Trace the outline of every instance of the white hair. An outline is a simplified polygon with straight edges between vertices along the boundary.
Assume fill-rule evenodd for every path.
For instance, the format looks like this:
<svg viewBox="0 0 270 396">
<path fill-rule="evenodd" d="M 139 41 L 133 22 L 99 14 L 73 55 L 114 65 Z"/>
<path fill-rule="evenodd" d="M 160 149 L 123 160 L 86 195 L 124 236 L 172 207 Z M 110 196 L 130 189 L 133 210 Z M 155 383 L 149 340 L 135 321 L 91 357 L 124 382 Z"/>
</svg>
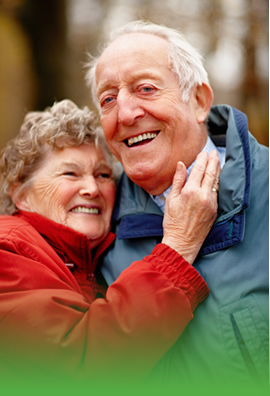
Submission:
<svg viewBox="0 0 270 396">
<path fill-rule="evenodd" d="M 91 88 L 92 98 L 97 108 L 100 108 L 96 93 L 96 87 L 95 74 L 98 61 L 101 55 L 104 51 L 114 40 L 123 35 L 134 33 L 140 33 L 151 34 L 165 39 L 168 43 L 168 51 L 169 63 L 171 70 L 177 74 L 179 81 L 179 85 L 182 95 L 183 102 L 187 103 L 189 99 L 190 91 L 194 86 L 205 83 L 209 84 L 208 76 L 203 64 L 203 58 L 191 44 L 186 39 L 180 32 L 174 29 L 164 26 L 145 21 L 133 21 L 115 30 L 109 35 L 109 39 L 101 51 L 99 57 L 93 57 L 88 53 L 89 59 L 85 66 L 87 70 L 86 75 L 86 83 Z"/>
</svg>

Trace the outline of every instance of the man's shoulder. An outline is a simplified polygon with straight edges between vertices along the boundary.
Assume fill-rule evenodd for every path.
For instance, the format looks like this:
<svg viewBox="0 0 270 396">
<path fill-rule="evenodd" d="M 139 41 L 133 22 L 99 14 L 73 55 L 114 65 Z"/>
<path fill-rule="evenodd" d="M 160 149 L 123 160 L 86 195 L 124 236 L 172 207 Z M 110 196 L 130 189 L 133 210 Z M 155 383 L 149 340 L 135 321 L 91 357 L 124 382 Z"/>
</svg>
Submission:
<svg viewBox="0 0 270 396">
<path fill-rule="evenodd" d="M 258 166 L 265 167 L 265 165 L 269 163 L 269 148 L 264 145 L 261 144 L 256 140 L 254 136 L 250 134 L 250 143 L 251 153 L 253 160 L 253 162 L 256 162 Z"/>
</svg>

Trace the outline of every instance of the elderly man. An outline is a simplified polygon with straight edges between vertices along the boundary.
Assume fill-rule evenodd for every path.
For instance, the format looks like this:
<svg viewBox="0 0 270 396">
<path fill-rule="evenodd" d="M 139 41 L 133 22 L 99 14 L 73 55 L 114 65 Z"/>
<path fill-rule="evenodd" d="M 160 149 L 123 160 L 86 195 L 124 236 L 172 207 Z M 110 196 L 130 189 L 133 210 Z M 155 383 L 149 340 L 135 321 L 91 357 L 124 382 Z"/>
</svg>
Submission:
<svg viewBox="0 0 270 396">
<path fill-rule="evenodd" d="M 117 238 L 114 246 L 104 258 L 102 272 L 110 285 L 131 262 L 142 259 L 161 240 L 164 203 L 170 189 L 177 162 L 181 160 L 186 166 L 188 176 L 198 153 L 217 149 L 222 169 L 220 179 L 218 216 L 193 265 L 205 279 L 210 289 L 210 296 L 198 307 L 193 319 L 177 342 L 158 364 L 152 374 L 154 380 L 160 379 L 168 384 L 203 383 L 235 384 L 267 380 L 268 373 L 268 149 L 260 145 L 248 131 L 247 118 L 243 113 L 229 106 L 215 106 L 211 108 L 213 95 L 201 57 L 179 32 L 165 27 L 139 21 L 130 23 L 112 34 L 111 39 L 99 57 L 88 64 L 87 79 L 101 114 L 101 121 L 105 136 L 111 150 L 121 163 L 125 171 L 119 185 L 117 203 L 114 212 L 114 225 Z"/>
</svg>

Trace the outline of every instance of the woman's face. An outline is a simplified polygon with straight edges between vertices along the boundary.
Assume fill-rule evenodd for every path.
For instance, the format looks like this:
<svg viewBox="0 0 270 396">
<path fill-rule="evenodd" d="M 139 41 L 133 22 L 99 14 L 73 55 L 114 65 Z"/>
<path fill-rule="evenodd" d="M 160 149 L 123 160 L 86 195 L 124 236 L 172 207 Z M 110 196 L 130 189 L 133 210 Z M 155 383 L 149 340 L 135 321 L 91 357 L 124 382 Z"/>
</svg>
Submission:
<svg viewBox="0 0 270 396">
<path fill-rule="evenodd" d="M 112 212 L 115 199 L 116 188 L 113 180 L 111 168 L 107 163 L 101 148 L 96 148 L 93 142 L 89 144 L 83 144 L 77 147 L 70 147 L 63 149 L 54 149 L 50 151 L 43 164 L 34 174 L 33 182 L 26 194 L 19 202 L 14 202 L 19 209 L 38 213 L 58 223 L 62 224 L 88 236 L 92 242 L 91 247 L 93 248 L 99 244 L 109 232 Z"/>
</svg>

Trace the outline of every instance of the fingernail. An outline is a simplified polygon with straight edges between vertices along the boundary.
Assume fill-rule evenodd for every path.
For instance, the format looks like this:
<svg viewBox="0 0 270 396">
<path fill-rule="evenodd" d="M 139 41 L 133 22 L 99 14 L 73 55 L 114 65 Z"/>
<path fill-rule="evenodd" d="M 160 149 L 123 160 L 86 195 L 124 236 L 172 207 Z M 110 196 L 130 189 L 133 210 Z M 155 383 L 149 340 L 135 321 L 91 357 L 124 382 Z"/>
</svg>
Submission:
<svg viewBox="0 0 270 396">
<path fill-rule="evenodd" d="M 182 170 L 184 166 L 183 162 L 179 161 L 178 163 L 177 161 L 177 166 L 176 171 L 182 171 Z"/>
</svg>

